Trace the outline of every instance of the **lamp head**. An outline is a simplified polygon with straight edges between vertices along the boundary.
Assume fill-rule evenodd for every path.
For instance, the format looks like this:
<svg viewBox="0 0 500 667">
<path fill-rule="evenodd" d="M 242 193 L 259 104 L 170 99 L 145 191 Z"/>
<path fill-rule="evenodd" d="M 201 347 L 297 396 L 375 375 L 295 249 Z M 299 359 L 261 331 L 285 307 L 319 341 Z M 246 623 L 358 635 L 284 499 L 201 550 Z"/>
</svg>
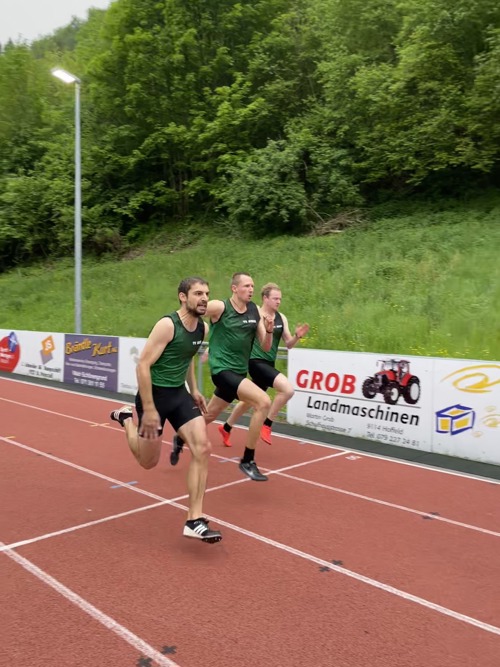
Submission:
<svg viewBox="0 0 500 667">
<path fill-rule="evenodd" d="M 52 75 L 59 79 L 65 83 L 69 84 L 74 83 L 81 83 L 80 79 L 72 74 L 63 69 L 59 68 L 53 68 L 51 71 Z"/>
</svg>

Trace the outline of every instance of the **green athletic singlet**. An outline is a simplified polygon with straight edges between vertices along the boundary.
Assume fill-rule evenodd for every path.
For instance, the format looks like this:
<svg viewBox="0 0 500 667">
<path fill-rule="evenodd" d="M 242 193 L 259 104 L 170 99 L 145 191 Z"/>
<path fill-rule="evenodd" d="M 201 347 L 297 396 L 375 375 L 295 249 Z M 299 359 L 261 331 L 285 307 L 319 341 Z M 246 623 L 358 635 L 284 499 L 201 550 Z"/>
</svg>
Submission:
<svg viewBox="0 0 500 667">
<path fill-rule="evenodd" d="M 251 359 L 255 359 L 268 361 L 274 363 L 276 359 L 278 351 L 279 343 L 282 337 L 283 331 L 283 320 L 278 311 L 275 314 L 273 334 L 271 349 L 267 352 L 262 349 L 257 338 L 255 338 L 250 356 Z"/>
<path fill-rule="evenodd" d="M 252 302 L 247 303 L 247 310 L 243 313 L 238 313 L 232 305 L 229 299 L 224 301 L 225 308 L 219 320 L 210 324 L 209 361 L 211 374 L 215 375 L 223 371 L 232 371 L 241 375 L 246 375 L 248 371 L 248 363 L 260 316 L 256 305 Z"/>
<path fill-rule="evenodd" d="M 197 352 L 204 339 L 205 326 L 201 317 L 196 328 L 193 332 L 187 331 L 176 311 L 163 317 L 169 317 L 174 323 L 174 335 L 172 341 L 167 344 L 159 358 L 151 367 L 151 376 L 153 385 L 164 387 L 179 387 L 185 384 L 187 370 L 193 357 Z"/>
</svg>

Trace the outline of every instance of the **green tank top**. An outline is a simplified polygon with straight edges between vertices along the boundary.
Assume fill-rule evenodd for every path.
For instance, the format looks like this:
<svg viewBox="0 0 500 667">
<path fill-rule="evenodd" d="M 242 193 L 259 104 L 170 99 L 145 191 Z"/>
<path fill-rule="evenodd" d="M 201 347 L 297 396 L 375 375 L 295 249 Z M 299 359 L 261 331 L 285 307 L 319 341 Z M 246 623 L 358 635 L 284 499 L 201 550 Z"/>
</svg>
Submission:
<svg viewBox="0 0 500 667">
<path fill-rule="evenodd" d="M 200 318 L 197 326 L 193 332 L 188 331 L 183 324 L 177 312 L 163 316 L 170 318 L 174 325 L 174 337 L 165 347 L 161 355 L 151 367 L 151 376 L 153 385 L 164 387 L 179 387 L 185 384 L 187 370 L 192 359 L 198 351 L 204 339 L 205 328 L 204 321 Z"/>
<path fill-rule="evenodd" d="M 260 345 L 258 338 L 255 338 L 252 348 L 250 356 L 251 359 L 264 360 L 274 363 L 277 356 L 279 344 L 283 334 L 283 320 L 279 312 L 275 312 L 275 316 L 272 343 L 270 350 L 266 353 Z"/>
<path fill-rule="evenodd" d="M 225 308 L 219 320 L 214 323 L 210 322 L 209 364 L 212 375 L 229 370 L 242 375 L 247 375 L 250 355 L 260 317 L 257 306 L 252 302 L 247 303 L 247 310 L 243 313 L 237 313 L 228 298 L 224 303 Z"/>
</svg>

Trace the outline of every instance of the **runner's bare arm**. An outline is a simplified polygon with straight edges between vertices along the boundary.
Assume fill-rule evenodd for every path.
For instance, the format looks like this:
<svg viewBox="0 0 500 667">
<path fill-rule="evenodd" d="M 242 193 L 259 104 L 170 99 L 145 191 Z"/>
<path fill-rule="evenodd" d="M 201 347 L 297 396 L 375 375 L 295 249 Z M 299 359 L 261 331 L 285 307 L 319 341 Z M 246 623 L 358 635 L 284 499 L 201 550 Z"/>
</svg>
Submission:
<svg viewBox="0 0 500 667">
<path fill-rule="evenodd" d="M 198 388 L 196 377 L 196 355 L 192 360 L 188 368 L 186 376 L 186 381 L 188 385 L 190 393 L 198 407 L 199 407 L 202 413 L 206 413 L 206 401 L 204 397 L 200 392 Z"/>
<path fill-rule="evenodd" d="M 206 402 L 205 398 L 200 392 L 197 384 L 196 373 L 197 360 L 198 354 L 193 357 L 193 358 L 187 372 L 186 379 L 191 395 L 200 409 L 202 413 L 206 413 Z M 205 330 L 204 337 L 206 338 L 208 334 L 208 325 L 204 323 Z"/>
<path fill-rule="evenodd" d="M 138 361 L 136 372 L 138 383 L 138 387 L 144 411 L 141 427 L 142 431 L 141 436 L 148 438 L 152 438 L 157 437 L 160 426 L 160 419 L 153 401 L 151 373 L 151 367 L 160 356 L 165 348 L 173 339 L 174 331 L 174 326 L 171 318 L 165 317 L 158 321 L 151 332 L 148 338 Z"/>
<path fill-rule="evenodd" d="M 263 351 L 267 352 L 271 349 L 272 343 L 272 336 L 274 328 L 274 319 L 262 314 L 258 324 L 256 334 L 260 345 Z"/>
<path fill-rule="evenodd" d="M 298 342 L 301 338 L 307 334 L 309 330 L 309 324 L 300 324 L 296 326 L 295 333 L 294 335 L 291 334 L 289 328 L 288 321 L 285 315 L 281 314 L 283 322 L 283 331 L 282 338 L 285 343 L 286 347 L 289 349 L 293 348 Z"/>
<path fill-rule="evenodd" d="M 225 303 L 221 300 L 212 300 L 208 302 L 206 311 L 205 316 L 209 318 L 211 322 L 215 323 L 219 320 L 225 308 Z"/>
</svg>

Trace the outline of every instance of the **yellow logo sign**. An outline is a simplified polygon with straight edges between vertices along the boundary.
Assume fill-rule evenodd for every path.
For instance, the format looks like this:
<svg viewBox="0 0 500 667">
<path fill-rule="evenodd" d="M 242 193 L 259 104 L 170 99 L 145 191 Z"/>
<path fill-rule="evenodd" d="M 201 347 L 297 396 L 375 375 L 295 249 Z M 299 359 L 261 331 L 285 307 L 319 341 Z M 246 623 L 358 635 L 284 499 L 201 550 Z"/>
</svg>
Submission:
<svg viewBox="0 0 500 667">
<path fill-rule="evenodd" d="M 496 385 L 500 384 L 500 365 L 496 364 L 482 364 L 462 368 L 448 375 L 441 380 L 444 381 L 448 379 L 455 378 L 452 382 L 453 386 L 458 390 L 470 393 L 486 393 L 491 392 Z"/>
<path fill-rule="evenodd" d="M 452 435 L 458 434 L 473 428 L 475 421 L 475 413 L 473 409 L 469 407 L 457 404 L 436 412 L 436 431 L 439 433 L 448 433 Z"/>
<path fill-rule="evenodd" d="M 55 350 L 55 346 L 53 338 L 50 334 L 47 338 L 43 339 L 41 343 L 42 345 L 42 353 L 46 355 L 48 355 L 54 351 Z"/>
</svg>

